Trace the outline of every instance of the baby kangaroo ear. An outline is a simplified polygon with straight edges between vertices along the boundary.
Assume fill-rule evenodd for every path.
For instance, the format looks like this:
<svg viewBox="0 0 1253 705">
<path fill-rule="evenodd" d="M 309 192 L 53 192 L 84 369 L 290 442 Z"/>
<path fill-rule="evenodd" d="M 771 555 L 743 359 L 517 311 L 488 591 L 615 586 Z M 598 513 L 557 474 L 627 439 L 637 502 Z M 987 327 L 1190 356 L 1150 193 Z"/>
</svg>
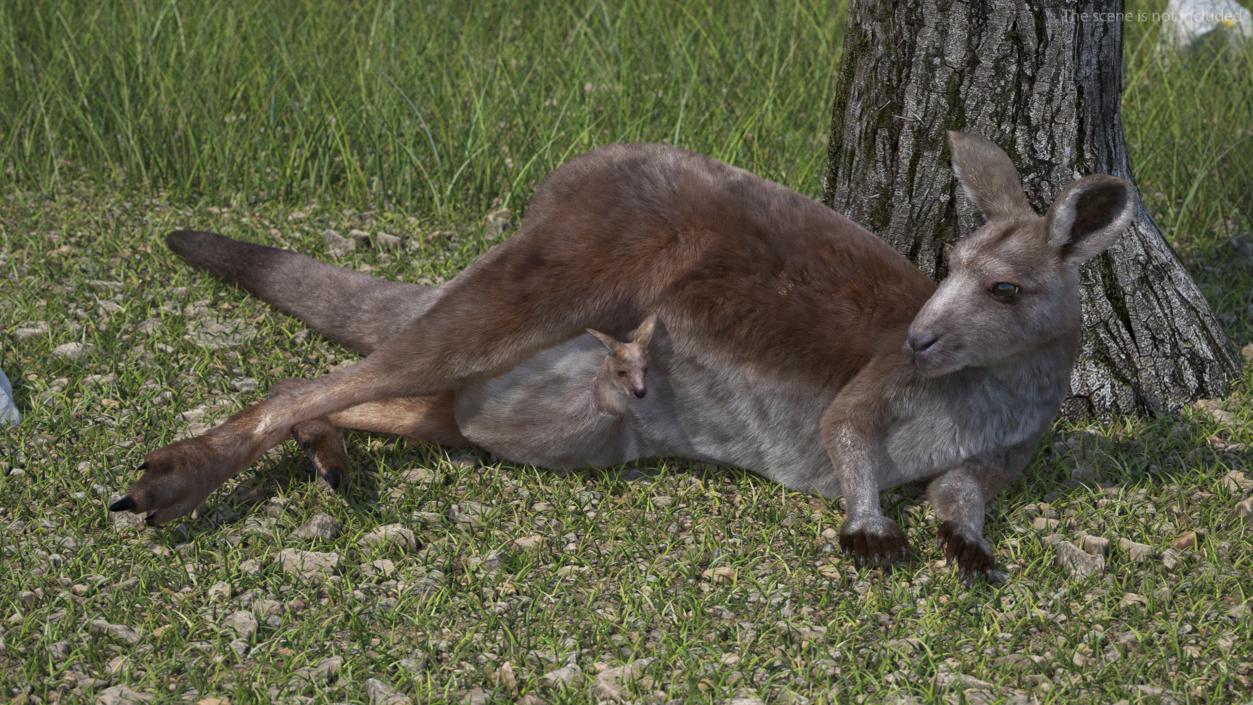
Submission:
<svg viewBox="0 0 1253 705">
<path fill-rule="evenodd" d="M 956 177 L 965 192 L 988 220 L 1025 215 L 1035 215 L 1026 198 L 1017 170 L 1006 153 L 992 141 L 979 135 L 950 131 L 947 134 L 951 152 L 951 163 Z"/>
<path fill-rule="evenodd" d="M 588 328 L 586 331 L 601 342 L 610 352 L 615 352 L 620 343 L 611 336 L 596 330 Z"/>
<path fill-rule="evenodd" d="M 1075 181 L 1055 200 L 1047 216 L 1048 241 L 1064 260 L 1080 264 L 1102 252 L 1115 242 L 1128 226 L 1133 216 L 1134 200 L 1130 183 L 1121 178 L 1105 175 L 1092 175 Z"/>
<path fill-rule="evenodd" d="M 652 314 L 645 319 L 631 334 L 631 341 L 635 344 L 641 347 L 647 347 L 648 344 L 654 332 L 657 316 L 656 314 Z"/>
</svg>

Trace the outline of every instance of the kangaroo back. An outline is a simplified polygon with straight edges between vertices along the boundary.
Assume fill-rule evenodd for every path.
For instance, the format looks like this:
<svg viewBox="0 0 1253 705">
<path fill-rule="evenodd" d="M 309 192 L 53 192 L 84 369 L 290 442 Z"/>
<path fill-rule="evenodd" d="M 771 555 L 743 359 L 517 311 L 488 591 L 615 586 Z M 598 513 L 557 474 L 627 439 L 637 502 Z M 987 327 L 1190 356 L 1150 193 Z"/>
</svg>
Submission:
<svg viewBox="0 0 1253 705">
<path fill-rule="evenodd" d="M 222 280 L 236 284 L 280 310 L 296 317 L 321 334 L 358 352 L 370 353 L 384 340 L 426 311 L 438 297 L 437 288 L 377 279 L 361 273 L 323 263 L 295 252 L 231 239 L 214 233 L 191 231 L 176 231 L 167 236 L 166 241 L 171 250 L 194 267 L 205 270 Z"/>
</svg>

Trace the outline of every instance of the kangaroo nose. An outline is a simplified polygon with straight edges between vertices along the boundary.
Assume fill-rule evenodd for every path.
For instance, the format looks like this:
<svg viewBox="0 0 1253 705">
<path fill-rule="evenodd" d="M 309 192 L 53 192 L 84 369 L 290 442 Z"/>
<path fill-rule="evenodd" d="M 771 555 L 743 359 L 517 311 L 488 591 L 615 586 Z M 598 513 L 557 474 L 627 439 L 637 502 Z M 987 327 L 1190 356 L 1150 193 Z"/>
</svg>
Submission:
<svg viewBox="0 0 1253 705">
<path fill-rule="evenodd" d="M 926 351 L 933 347 L 940 338 L 941 334 L 932 334 L 927 332 L 911 331 L 907 335 L 907 346 L 915 353 L 921 353 Z"/>
<path fill-rule="evenodd" d="M 645 398 L 646 390 L 642 388 L 633 391 L 634 396 L 637 398 Z"/>
</svg>

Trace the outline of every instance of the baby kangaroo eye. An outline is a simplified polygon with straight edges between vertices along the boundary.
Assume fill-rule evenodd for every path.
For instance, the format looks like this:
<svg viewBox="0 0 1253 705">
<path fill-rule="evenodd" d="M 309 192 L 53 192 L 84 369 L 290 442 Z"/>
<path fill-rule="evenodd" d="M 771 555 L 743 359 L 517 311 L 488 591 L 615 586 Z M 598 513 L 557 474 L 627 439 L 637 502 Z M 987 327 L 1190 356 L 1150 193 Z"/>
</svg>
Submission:
<svg viewBox="0 0 1253 705">
<path fill-rule="evenodd" d="M 1007 282 L 997 282 L 990 287 L 989 292 L 994 298 L 1003 303 L 1011 303 L 1017 300 L 1021 288 L 1015 284 Z"/>
</svg>

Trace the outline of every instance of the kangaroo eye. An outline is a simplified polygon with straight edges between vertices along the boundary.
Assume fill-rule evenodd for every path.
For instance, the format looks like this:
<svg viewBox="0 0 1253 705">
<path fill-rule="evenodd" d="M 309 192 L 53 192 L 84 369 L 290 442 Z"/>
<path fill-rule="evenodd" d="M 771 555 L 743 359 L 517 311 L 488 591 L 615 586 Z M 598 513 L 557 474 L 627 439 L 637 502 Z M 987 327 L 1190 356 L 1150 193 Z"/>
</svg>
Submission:
<svg viewBox="0 0 1253 705">
<path fill-rule="evenodd" d="M 997 282 L 990 287 L 989 292 L 997 300 L 1004 303 L 1011 303 L 1017 300 L 1021 288 L 1015 284 L 1007 282 Z"/>
</svg>

